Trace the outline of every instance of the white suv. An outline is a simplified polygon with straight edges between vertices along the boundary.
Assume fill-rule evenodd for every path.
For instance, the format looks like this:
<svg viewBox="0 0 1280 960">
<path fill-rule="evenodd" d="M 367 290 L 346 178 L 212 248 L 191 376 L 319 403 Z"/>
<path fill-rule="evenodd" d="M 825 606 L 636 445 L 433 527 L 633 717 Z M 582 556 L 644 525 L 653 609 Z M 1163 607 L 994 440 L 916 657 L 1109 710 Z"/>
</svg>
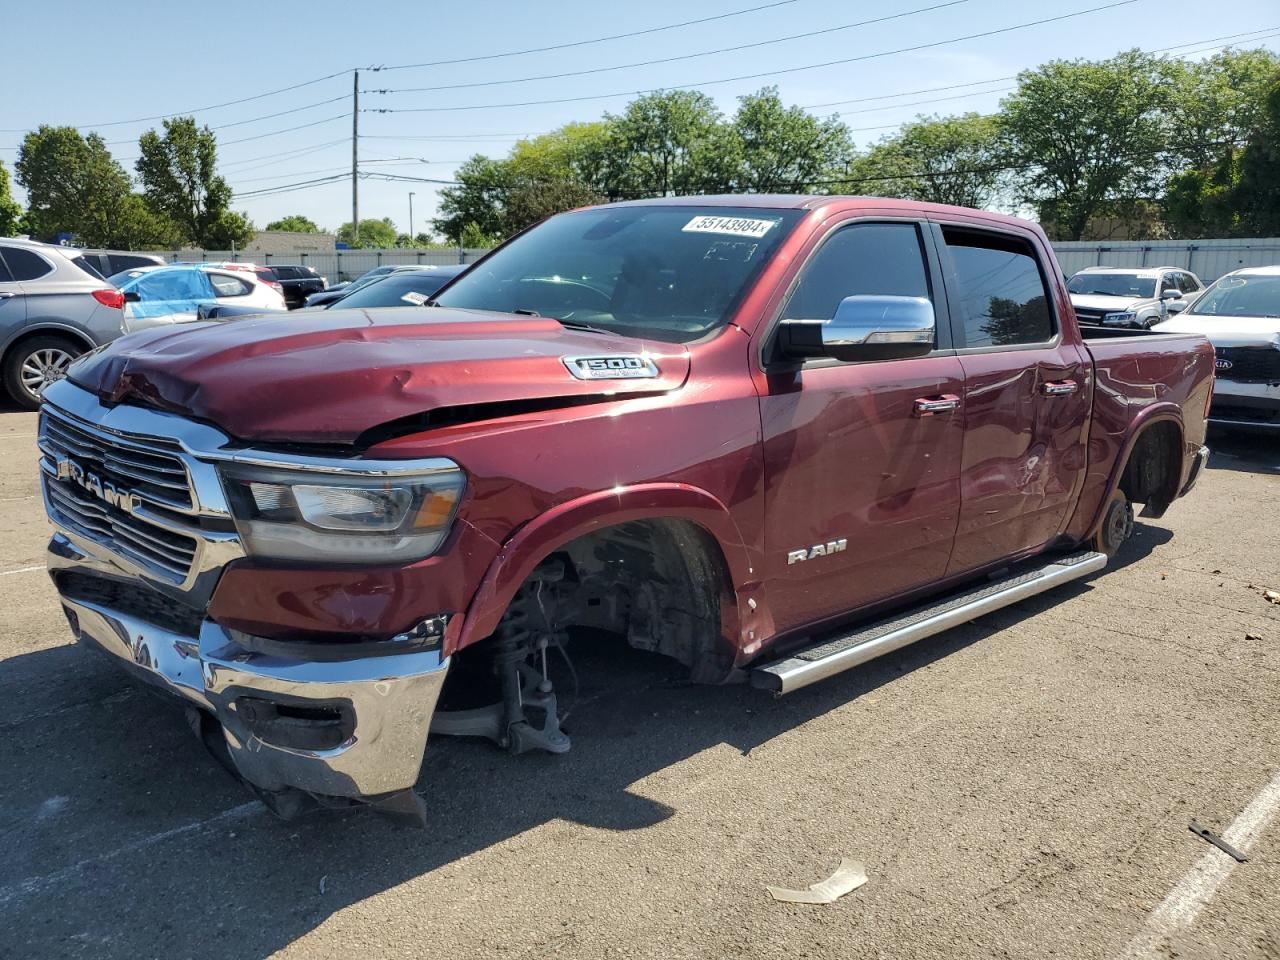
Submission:
<svg viewBox="0 0 1280 960">
<path fill-rule="evenodd" d="M 1150 268 L 1089 267 L 1075 274 L 1068 282 L 1070 298 L 1079 321 L 1086 324 L 1134 328 L 1146 328 L 1186 309 L 1190 302 L 1205 288 L 1197 276 L 1181 268 L 1167 266 Z"/>
</svg>

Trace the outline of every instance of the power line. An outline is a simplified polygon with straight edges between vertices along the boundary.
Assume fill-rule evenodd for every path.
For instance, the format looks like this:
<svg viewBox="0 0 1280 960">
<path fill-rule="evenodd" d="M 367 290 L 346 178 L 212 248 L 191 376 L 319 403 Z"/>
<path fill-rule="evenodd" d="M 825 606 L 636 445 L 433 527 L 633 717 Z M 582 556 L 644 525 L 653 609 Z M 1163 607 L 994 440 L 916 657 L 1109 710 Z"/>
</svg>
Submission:
<svg viewBox="0 0 1280 960">
<path fill-rule="evenodd" d="M 269 161 L 283 159 L 295 159 L 340 144 L 345 144 L 349 142 L 349 138 L 342 138 L 271 154 L 225 162 L 220 162 L 219 166 L 223 168 L 256 163 L 260 161 Z M 245 172 L 256 167 L 246 167 L 241 172 Z"/>
<path fill-rule="evenodd" d="M 319 77 L 263 93 L 220 103 L 159 115 L 123 120 L 96 123 L 74 124 L 63 124 L 85 128 L 97 128 L 149 122 L 173 118 L 241 104 L 296 90 L 347 74 L 351 70 L 342 70 Z M 5 133 L 25 133 L 26 128 L 11 128 L 0 130 Z"/>
<path fill-rule="evenodd" d="M 387 113 L 429 113 L 531 106 L 588 101 L 646 94 L 662 91 L 695 89 L 707 86 L 790 74 L 832 66 L 865 61 L 1008 33 L 1032 27 L 1045 25 L 1133 4 L 1140 0 L 1115 0 L 1113 2 L 1069 13 L 976 33 L 884 51 L 782 69 L 711 80 L 640 90 L 554 99 L 462 106 L 405 108 L 369 108 L 368 112 Z"/>
<path fill-rule="evenodd" d="M 344 113 L 313 122 L 292 127 L 229 141 L 224 141 L 218 146 L 226 146 L 263 139 L 336 121 L 349 119 L 350 114 Z"/>
<path fill-rule="evenodd" d="M 503 80 L 480 81 L 420 87 L 370 90 L 363 92 L 379 94 L 391 94 L 438 91 L 509 85 L 543 80 L 569 78 L 670 63 L 750 49 L 849 30 L 855 28 L 897 20 L 970 2 L 970 0 L 947 0 L 924 7 L 847 24 L 775 38 L 669 57 L 567 72 L 537 75 Z"/>
<path fill-rule="evenodd" d="M 386 66 L 378 66 L 366 68 L 371 71 L 390 71 L 479 62 L 537 53 L 568 49 L 645 35 L 713 22 L 788 5 L 797 0 L 779 0 L 774 2 L 712 16 L 602 37 L 506 52 L 462 58 Z"/>
</svg>

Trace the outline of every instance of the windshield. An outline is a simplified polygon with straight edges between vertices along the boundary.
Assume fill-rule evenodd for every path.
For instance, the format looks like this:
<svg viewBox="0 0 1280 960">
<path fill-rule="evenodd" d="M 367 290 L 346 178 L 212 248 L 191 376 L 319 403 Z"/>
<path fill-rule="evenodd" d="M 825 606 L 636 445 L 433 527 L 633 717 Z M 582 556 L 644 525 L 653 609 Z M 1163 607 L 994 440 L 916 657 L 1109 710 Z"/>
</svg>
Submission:
<svg viewBox="0 0 1280 960">
<path fill-rule="evenodd" d="M 378 278 L 329 305 L 333 309 L 405 306 L 420 306 L 462 268 L 456 270 L 440 271 L 428 270 L 400 272 Z"/>
<path fill-rule="evenodd" d="M 512 313 L 526 313 L 667 342 L 690 342 L 722 326 L 750 283 L 804 211 L 706 206 L 626 206 L 598 208 L 557 215 L 495 252 L 448 287 L 436 298 L 441 306 Z"/>
<path fill-rule="evenodd" d="M 1199 315 L 1239 317 L 1280 317 L 1280 276 L 1237 276 L 1223 277 L 1210 286 L 1195 302 L 1187 312 Z"/>
<path fill-rule="evenodd" d="M 1155 279 L 1134 274 L 1090 273 L 1076 274 L 1069 282 L 1068 287 L 1070 293 L 1082 295 L 1101 295 L 1145 299 L 1155 297 Z"/>
</svg>

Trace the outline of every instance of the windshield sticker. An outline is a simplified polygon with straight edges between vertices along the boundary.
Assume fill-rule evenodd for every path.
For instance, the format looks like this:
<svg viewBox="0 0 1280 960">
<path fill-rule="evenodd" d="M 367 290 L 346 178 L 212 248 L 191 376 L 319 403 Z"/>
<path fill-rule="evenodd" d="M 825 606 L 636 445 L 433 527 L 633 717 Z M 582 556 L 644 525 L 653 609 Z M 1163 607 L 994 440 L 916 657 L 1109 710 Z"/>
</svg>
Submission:
<svg viewBox="0 0 1280 960">
<path fill-rule="evenodd" d="M 400 299 L 405 302 L 418 306 L 422 306 L 430 299 L 428 295 L 415 291 L 411 291 L 404 294 Z"/>
<path fill-rule="evenodd" d="M 682 228 L 682 232 L 711 233 L 760 239 L 778 222 L 773 220 L 718 216 L 699 216 L 692 219 Z"/>
</svg>

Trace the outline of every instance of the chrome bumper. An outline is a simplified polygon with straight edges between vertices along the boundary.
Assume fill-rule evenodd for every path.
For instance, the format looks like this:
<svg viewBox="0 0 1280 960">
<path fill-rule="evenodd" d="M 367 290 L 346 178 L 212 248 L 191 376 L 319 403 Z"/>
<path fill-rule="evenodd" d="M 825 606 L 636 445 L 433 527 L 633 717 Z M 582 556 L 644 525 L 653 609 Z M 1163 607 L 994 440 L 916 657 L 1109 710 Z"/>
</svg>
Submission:
<svg viewBox="0 0 1280 960">
<path fill-rule="evenodd" d="M 1204 469 L 1207 465 L 1210 455 L 1210 449 L 1202 444 L 1197 451 L 1187 479 L 1179 495 L 1185 497 L 1194 487 Z"/>
<path fill-rule="evenodd" d="M 78 641 L 107 653 L 133 675 L 213 715 L 221 725 L 232 761 L 247 781 L 268 791 L 293 787 L 318 795 L 349 797 L 375 796 L 411 788 L 419 775 L 434 707 L 450 664 L 435 650 L 330 662 L 297 660 L 250 651 L 237 643 L 229 632 L 205 618 L 196 637 L 177 633 L 120 610 L 64 595 L 61 600 Z M 254 732 L 252 705 L 264 702 L 289 708 L 335 708 L 351 726 L 341 743 L 326 749 L 306 749 L 269 742 Z M 121 578 L 112 556 L 79 539 L 56 533 L 48 547 L 49 571 L 75 571 Z"/>
</svg>

